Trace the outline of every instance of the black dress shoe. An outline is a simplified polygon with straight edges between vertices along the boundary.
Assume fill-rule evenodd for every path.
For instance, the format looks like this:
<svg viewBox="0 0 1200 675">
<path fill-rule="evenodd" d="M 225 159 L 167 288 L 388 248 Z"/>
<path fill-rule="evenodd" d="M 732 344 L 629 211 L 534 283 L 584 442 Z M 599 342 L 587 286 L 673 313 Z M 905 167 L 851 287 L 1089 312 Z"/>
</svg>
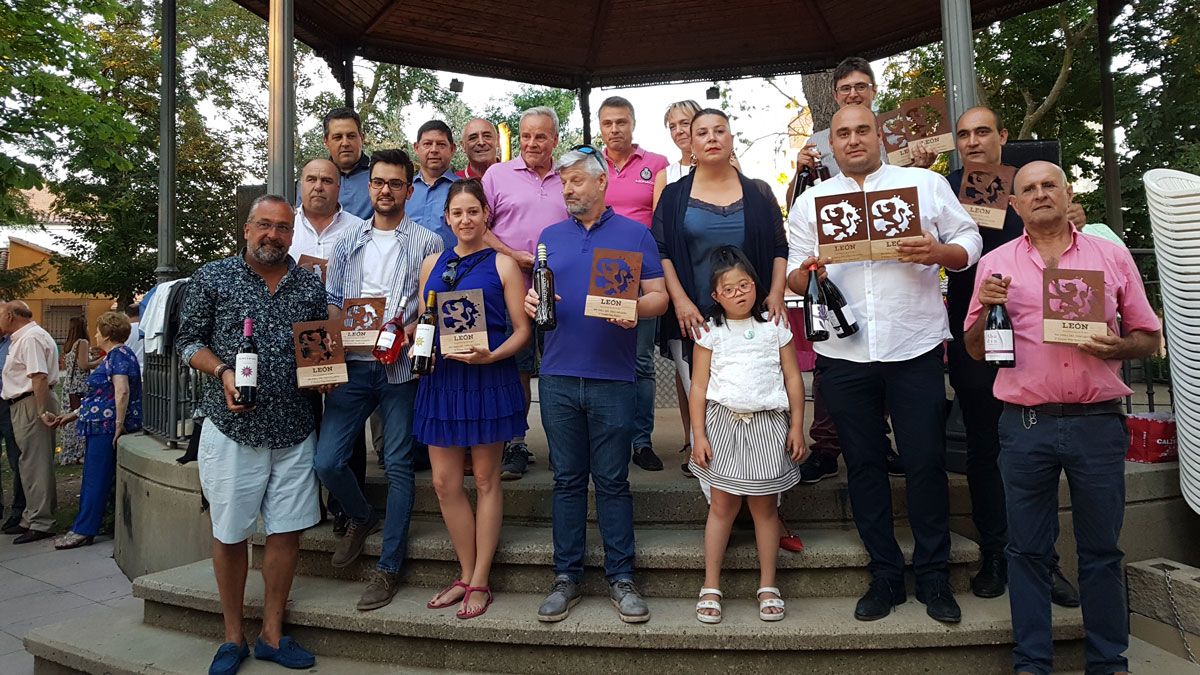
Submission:
<svg viewBox="0 0 1200 675">
<path fill-rule="evenodd" d="M 642 447 L 634 450 L 632 460 L 634 464 L 647 471 L 659 471 L 663 470 L 663 464 L 660 458 L 656 455 L 651 447 Z"/>
<path fill-rule="evenodd" d="M 15 544 L 22 544 L 34 542 L 56 536 L 54 532 L 50 531 L 40 531 L 29 529 L 22 534 L 14 539 L 12 543 Z"/>
<path fill-rule="evenodd" d="M 917 588 L 916 595 L 917 600 L 926 605 L 928 615 L 939 622 L 948 623 L 959 623 L 961 619 L 961 610 L 954 597 L 948 581 L 944 579 L 938 579 L 923 584 L 919 583 Z"/>
<path fill-rule="evenodd" d="M 1003 554 L 989 554 L 984 556 L 981 567 L 978 572 L 971 580 L 971 588 L 974 595 L 981 598 L 997 598 L 1005 592 L 1007 577 L 1007 563 Z"/>
<path fill-rule="evenodd" d="M 872 621 L 884 618 L 891 612 L 892 608 L 906 602 L 907 598 L 903 582 L 898 581 L 894 582 L 881 578 L 874 578 L 867 591 L 857 603 L 854 615 L 859 621 Z"/>
<path fill-rule="evenodd" d="M 1053 603 L 1062 607 L 1071 608 L 1076 608 L 1080 606 L 1080 601 L 1078 592 L 1070 582 L 1065 577 L 1060 568 L 1056 565 L 1052 571 L 1052 579 L 1051 598 Z"/>
<path fill-rule="evenodd" d="M 27 529 L 20 525 L 20 519 L 14 521 L 11 518 L 9 521 L 5 522 L 0 532 L 7 535 L 17 535 L 25 533 Z"/>
</svg>

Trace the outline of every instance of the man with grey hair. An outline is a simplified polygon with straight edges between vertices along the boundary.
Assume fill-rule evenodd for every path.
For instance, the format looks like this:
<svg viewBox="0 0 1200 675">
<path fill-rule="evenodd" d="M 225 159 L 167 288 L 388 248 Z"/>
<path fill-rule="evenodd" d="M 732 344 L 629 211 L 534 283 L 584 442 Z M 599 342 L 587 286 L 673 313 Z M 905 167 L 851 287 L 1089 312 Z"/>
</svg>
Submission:
<svg viewBox="0 0 1200 675">
<path fill-rule="evenodd" d="M 20 524 L 20 532 L 13 544 L 29 543 L 53 536 L 56 487 L 53 466 L 55 439 L 53 427 L 43 422 L 46 416 L 56 416 L 60 409 L 53 390 L 59 376 L 57 345 L 51 335 L 34 321 L 30 308 L 23 301 L 11 301 L 0 306 L 0 331 L 11 336 L 11 343 L 2 374 L 2 396 L 10 410 L 13 434 L 20 450 L 19 470 L 25 492 L 26 504 Z"/>
<path fill-rule="evenodd" d="M 198 462 L 201 487 L 209 502 L 213 536 L 213 565 L 224 617 L 224 641 L 214 657 L 209 673 L 232 674 L 250 653 L 243 634 L 243 606 L 248 565 L 246 540 L 255 532 L 260 515 L 266 535 L 265 558 L 262 566 L 265 591 L 261 634 L 254 648 L 256 659 L 275 661 L 290 668 L 309 668 L 316 662 L 314 656 L 282 632 L 282 621 L 297 562 L 300 532 L 320 521 L 317 479 L 313 468 L 316 440 L 313 410 L 297 383 L 292 333 L 293 323 L 328 319 L 326 293 L 318 277 L 298 267 L 288 253 L 293 240 L 295 212 L 283 197 L 267 194 L 255 200 L 243 229 L 247 246 L 237 255 L 203 265 L 191 278 L 176 343 L 181 359 L 206 376 L 201 405 L 208 415 L 199 439 Z M 239 398 L 237 384 L 253 367 L 239 364 L 243 371 L 235 374 L 233 367 L 245 329 L 251 330 L 257 352 L 257 402 L 249 405 Z"/>
<path fill-rule="evenodd" d="M 607 163 L 593 147 L 582 146 L 563 155 L 557 166 L 569 218 L 545 228 L 538 241 L 546 246 L 558 296 L 557 328 L 546 334 L 539 381 L 540 407 L 554 473 L 552 509 L 555 578 L 550 593 L 539 609 L 539 621 L 561 621 L 579 600 L 584 565 L 589 478 L 595 487 L 597 516 L 605 550 L 605 573 L 611 600 L 623 622 L 638 623 L 649 620 L 649 610 L 633 583 L 634 545 L 632 497 L 628 479 L 630 448 L 634 430 L 637 320 L 605 319 L 584 315 L 593 266 L 604 261 L 619 269 L 628 262 L 621 257 L 595 262 L 594 252 L 605 248 L 641 257 L 641 270 L 635 315 L 640 319 L 660 316 L 667 308 L 667 294 L 658 250 L 649 228 L 606 207 Z M 525 298 L 525 311 L 532 318 L 541 299 L 532 288 Z"/>
<path fill-rule="evenodd" d="M 338 239 L 347 231 L 362 225 L 362 219 L 344 209 L 339 200 L 340 190 L 338 167 L 331 160 L 324 158 L 314 158 L 302 167 L 299 186 L 301 206 L 296 211 L 292 243 L 288 253 L 298 261 L 302 254 L 328 260 Z M 321 274 L 323 279 L 327 270 L 322 269 Z"/>
<path fill-rule="evenodd" d="M 558 175 L 554 169 L 553 152 L 559 141 L 559 122 L 557 114 L 552 108 L 541 106 L 524 110 L 519 123 L 520 155 L 512 160 L 492 166 L 483 177 L 482 183 L 492 215 L 492 228 L 485 236 L 486 243 L 497 251 L 513 257 L 527 276 L 533 268 L 535 245 L 545 227 L 569 217 L 564 203 Z M 514 438 L 506 447 L 502 463 L 502 478 L 507 480 L 520 479 L 532 457 L 523 438 Z M 515 356 L 525 392 L 527 414 L 530 400 L 530 378 L 535 369 L 535 340 L 531 342 Z"/>
<path fill-rule="evenodd" d="M 489 169 L 500 160 L 497 152 L 499 137 L 497 128 L 491 121 L 481 118 L 474 118 L 464 126 L 460 141 L 460 146 L 468 160 L 467 166 L 461 171 L 457 172 L 458 176 L 465 179 L 472 178 L 481 179 Z"/>
</svg>

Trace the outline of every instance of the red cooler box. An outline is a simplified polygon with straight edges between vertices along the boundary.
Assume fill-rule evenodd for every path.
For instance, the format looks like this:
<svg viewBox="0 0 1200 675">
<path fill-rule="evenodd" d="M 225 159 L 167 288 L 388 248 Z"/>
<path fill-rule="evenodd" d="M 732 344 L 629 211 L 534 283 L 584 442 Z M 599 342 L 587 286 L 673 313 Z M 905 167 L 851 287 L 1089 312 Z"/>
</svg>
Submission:
<svg viewBox="0 0 1200 675">
<path fill-rule="evenodd" d="M 1139 413 L 1127 416 L 1127 422 L 1130 433 L 1130 444 L 1126 460 L 1141 463 L 1155 463 L 1176 461 L 1178 457 L 1176 423 L 1172 413 Z"/>
</svg>

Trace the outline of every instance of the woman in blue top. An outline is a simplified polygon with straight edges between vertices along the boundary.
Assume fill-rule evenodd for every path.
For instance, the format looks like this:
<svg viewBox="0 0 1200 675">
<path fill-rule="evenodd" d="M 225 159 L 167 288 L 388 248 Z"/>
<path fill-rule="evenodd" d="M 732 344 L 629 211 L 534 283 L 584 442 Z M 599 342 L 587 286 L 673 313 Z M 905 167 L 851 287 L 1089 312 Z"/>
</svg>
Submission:
<svg viewBox="0 0 1200 675">
<path fill-rule="evenodd" d="M 489 217 L 485 194 L 478 180 L 463 180 L 450 185 L 444 217 L 458 240 L 454 248 L 425 258 L 421 270 L 422 298 L 432 291 L 440 294 L 477 289 L 482 290 L 488 344 L 465 354 L 437 355 L 433 372 L 421 378 L 415 404 L 414 437 L 429 446 L 434 488 L 462 571 L 460 578 L 432 597 L 427 606 L 437 610 L 459 604 L 458 617 L 465 620 L 483 614 L 494 599 L 487 582 L 499 537 L 502 517 L 500 467 L 503 442 L 526 433 L 525 397 L 513 355 L 532 337 L 531 323 L 523 310 L 525 281 L 515 259 L 492 250 L 483 243 Z M 477 495 L 477 513 L 473 513 L 463 485 L 464 450 L 470 447 Z M 513 334 L 505 338 L 507 319 L 512 320 Z M 446 326 L 439 308 L 439 333 Z"/>
<path fill-rule="evenodd" d="M 55 542 L 55 549 L 70 549 L 92 544 L 101 525 L 114 479 L 116 441 L 121 435 L 142 430 L 142 390 L 139 361 L 133 351 L 124 344 L 131 332 L 131 324 L 123 313 L 107 312 L 98 318 L 96 344 L 106 352 L 103 362 L 89 374 L 80 406 L 51 420 L 46 419 L 47 424 L 58 426 L 77 420 L 77 434 L 87 440 L 79 513 L 70 531 Z"/>
</svg>

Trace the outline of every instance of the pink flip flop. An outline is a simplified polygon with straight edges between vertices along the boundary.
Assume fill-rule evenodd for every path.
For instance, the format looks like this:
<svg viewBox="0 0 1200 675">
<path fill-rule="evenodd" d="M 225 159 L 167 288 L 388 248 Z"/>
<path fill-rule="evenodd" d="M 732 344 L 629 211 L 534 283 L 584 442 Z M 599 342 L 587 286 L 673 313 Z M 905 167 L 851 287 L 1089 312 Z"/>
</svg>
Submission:
<svg viewBox="0 0 1200 675">
<path fill-rule="evenodd" d="M 474 587 L 468 586 L 461 603 L 465 604 L 473 592 L 480 592 L 487 593 L 488 598 L 485 604 L 481 607 L 472 611 L 468 611 L 461 609 L 456 612 L 457 619 L 469 619 L 477 617 L 485 613 L 494 600 L 494 597 L 489 587 Z"/>
<path fill-rule="evenodd" d="M 435 595 L 435 599 L 443 596 L 455 588 L 460 587 L 468 590 L 467 594 L 462 597 L 469 595 L 470 586 L 461 580 L 455 580 L 454 582 L 441 590 Z M 461 597 L 453 601 L 439 604 L 436 604 L 432 598 L 426 605 L 428 609 L 443 609 L 460 603 L 463 599 Z"/>
</svg>

